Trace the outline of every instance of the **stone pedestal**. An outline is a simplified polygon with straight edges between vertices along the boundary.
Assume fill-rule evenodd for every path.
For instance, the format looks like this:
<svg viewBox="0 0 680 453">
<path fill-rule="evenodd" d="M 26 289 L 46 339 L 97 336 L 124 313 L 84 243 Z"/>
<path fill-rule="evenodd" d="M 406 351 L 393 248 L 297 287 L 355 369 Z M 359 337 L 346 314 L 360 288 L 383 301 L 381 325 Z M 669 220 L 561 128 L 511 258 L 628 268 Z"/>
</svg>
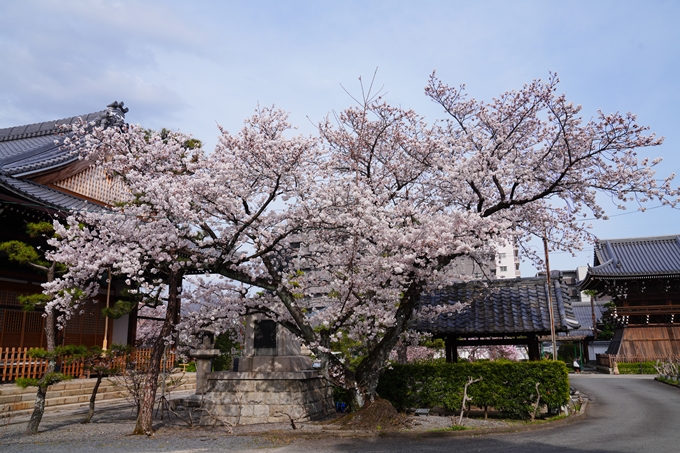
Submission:
<svg viewBox="0 0 680 453">
<path fill-rule="evenodd" d="M 244 356 L 239 358 L 233 372 L 212 372 L 206 374 L 206 382 L 202 400 L 202 407 L 208 410 L 201 417 L 201 424 L 210 424 L 215 422 L 215 418 L 237 424 L 251 424 L 288 421 L 292 418 L 301 421 L 319 418 L 334 411 L 332 396 L 332 387 L 314 370 L 309 356 L 301 355 L 299 342 L 290 332 L 271 321 L 256 315 L 246 317 Z"/>
<path fill-rule="evenodd" d="M 215 417 L 236 424 L 249 424 L 283 422 L 288 422 L 290 417 L 296 420 L 303 421 L 320 418 L 334 411 L 332 396 L 332 387 L 313 370 L 292 372 L 212 372 L 207 375 L 207 390 L 203 398 L 203 407 L 209 411 L 201 416 L 201 424 L 210 424 L 215 421 Z"/>
</svg>

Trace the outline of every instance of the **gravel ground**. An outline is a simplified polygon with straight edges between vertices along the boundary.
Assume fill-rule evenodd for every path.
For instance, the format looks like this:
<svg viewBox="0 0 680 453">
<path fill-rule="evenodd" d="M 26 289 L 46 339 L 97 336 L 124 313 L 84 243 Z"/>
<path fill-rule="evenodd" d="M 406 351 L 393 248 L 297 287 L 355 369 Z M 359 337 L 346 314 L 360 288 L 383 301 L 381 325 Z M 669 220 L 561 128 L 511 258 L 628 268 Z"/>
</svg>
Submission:
<svg viewBox="0 0 680 453">
<path fill-rule="evenodd" d="M 298 423 L 298 430 L 293 431 L 290 423 L 236 426 L 231 433 L 223 427 L 190 427 L 174 416 L 155 423 L 155 436 L 129 436 L 135 425 L 134 417 L 131 407 L 101 407 L 96 413 L 91 424 L 84 425 L 79 422 L 83 417 L 82 411 L 48 415 L 42 421 L 39 434 L 32 436 L 22 435 L 27 423 L 18 423 L 7 425 L 0 424 L 0 450 L 4 453 L 23 452 L 40 453 L 44 452 L 75 453 L 95 451 L 99 453 L 140 452 L 175 452 L 188 453 L 199 452 L 260 451 L 286 445 L 292 442 L 302 441 L 299 437 L 351 437 L 372 436 L 376 434 L 356 431 L 341 431 L 334 425 L 314 423 Z M 450 427 L 452 422 L 450 416 L 409 416 L 413 431 L 421 432 Z M 474 429 L 501 428 L 511 426 L 514 422 L 494 420 L 465 419 L 465 425 Z"/>
<path fill-rule="evenodd" d="M 173 417 L 169 422 L 158 420 L 154 427 L 156 431 L 155 436 L 131 436 L 135 423 L 131 408 L 107 409 L 95 414 L 91 423 L 86 425 L 81 424 L 82 415 L 66 415 L 43 420 L 38 435 L 24 437 L 25 423 L 14 424 L 0 427 L 0 449 L 3 453 L 18 452 L 45 452 L 75 453 L 95 451 L 99 453 L 142 452 L 173 452 L 248 451 L 277 446 L 281 442 L 275 442 L 256 432 L 249 435 L 232 435 L 222 428 L 197 428 L 189 429 L 185 423 Z"/>
</svg>

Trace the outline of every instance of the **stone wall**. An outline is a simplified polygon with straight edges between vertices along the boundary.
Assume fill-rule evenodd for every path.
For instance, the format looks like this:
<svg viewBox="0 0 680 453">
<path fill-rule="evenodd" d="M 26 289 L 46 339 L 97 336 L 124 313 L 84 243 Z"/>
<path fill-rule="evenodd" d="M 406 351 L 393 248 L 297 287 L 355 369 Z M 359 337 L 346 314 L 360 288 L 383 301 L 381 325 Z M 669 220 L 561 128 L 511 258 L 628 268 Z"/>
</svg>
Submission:
<svg viewBox="0 0 680 453">
<path fill-rule="evenodd" d="M 332 387 L 313 370 L 294 372 L 213 372 L 207 374 L 207 390 L 203 400 L 203 407 L 210 412 L 202 415 L 201 424 L 213 424 L 215 417 L 236 424 L 250 424 L 280 422 L 289 422 L 289 417 L 302 421 L 320 418 L 334 411 L 332 396 Z"/>
</svg>

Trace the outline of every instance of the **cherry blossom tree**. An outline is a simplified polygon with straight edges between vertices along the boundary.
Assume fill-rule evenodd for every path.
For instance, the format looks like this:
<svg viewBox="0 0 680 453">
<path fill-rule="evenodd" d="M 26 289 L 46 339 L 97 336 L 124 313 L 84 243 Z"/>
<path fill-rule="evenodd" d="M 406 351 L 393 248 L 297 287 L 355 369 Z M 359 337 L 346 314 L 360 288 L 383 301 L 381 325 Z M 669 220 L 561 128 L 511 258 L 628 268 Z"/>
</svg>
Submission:
<svg viewBox="0 0 680 453">
<path fill-rule="evenodd" d="M 460 356 L 470 361 L 485 360 L 508 359 L 506 360 L 516 361 L 520 360 L 522 356 L 526 357 L 526 354 L 522 354 L 518 347 L 513 345 L 493 345 L 489 346 L 466 346 L 460 348 Z"/>
<path fill-rule="evenodd" d="M 61 313 L 59 321 L 64 322 L 79 308 L 79 302 L 62 288 L 82 288 L 81 300 L 94 297 L 98 293 L 101 280 L 110 273 L 115 277 L 125 278 L 131 295 L 137 302 L 151 306 L 165 305 L 165 318 L 155 339 L 145 379 L 135 434 L 152 434 L 153 407 L 161 361 L 166 344 L 172 342 L 179 317 L 182 276 L 188 271 L 195 271 L 201 267 L 196 258 L 187 251 L 196 232 L 192 224 L 179 221 L 172 216 L 176 195 L 172 185 L 167 184 L 167 178 L 174 174 L 190 176 L 187 165 L 202 153 L 190 137 L 164 131 L 157 133 L 139 128 L 123 126 L 103 128 L 79 123 L 73 126 L 73 135 L 65 140 L 74 152 L 84 152 L 83 157 L 95 159 L 114 177 L 122 178 L 130 192 L 129 197 L 106 213 L 85 212 L 70 216 L 64 224 L 54 223 L 58 239 L 51 241 L 57 248 L 53 257 L 63 257 L 69 270 L 63 277 L 45 285 L 46 292 L 53 296 L 49 306 Z"/>
<path fill-rule="evenodd" d="M 391 351 L 408 328 L 421 294 L 465 277 L 457 266 L 459 257 L 483 260 L 497 243 L 547 236 L 556 250 L 577 250 L 590 239 L 585 216 L 605 217 L 597 194 L 608 195 L 619 202 L 655 200 L 675 206 L 678 191 L 671 186 L 672 175 L 658 182 L 652 169 L 659 161 L 638 160 L 637 149 L 662 143 L 630 114 L 600 114 L 590 121 L 580 118 L 580 108 L 556 93 L 558 78 L 532 82 L 519 90 L 507 92 L 488 103 L 465 98 L 464 89 L 447 86 L 432 74 L 425 94 L 443 108 L 446 118 L 429 126 L 416 112 L 391 105 L 369 92 L 358 104 L 321 122 L 318 137 L 293 136 L 285 112 L 261 107 L 235 136 L 222 129 L 216 150 L 209 154 L 183 146 L 185 139 L 163 140 L 136 127 L 74 130 L 73 146 L 111 172 L 125 178 L 134 197 L 114 213 L 70 218 L 70 228 L 62 228 L 55 258 L 72 266 L 62 283 L 89 282 L 108 265 L 145 291 L 172 278 L 175 286 L 189 267 L 222 275 L 224 279 L 207 279 L 196 293 L 221 299 L 221 305 L 203 314 L 203 320 L 220 320 L 248 313 L 263 313 L 294 333 L 322 362 L 322 373 L 328 380 L 351 391 L 355 409 L 374 398 L 378 379 Z M 351 366 L 331 354 L 335 342 L 353 341 L 359 361 Z"/>
</svg>

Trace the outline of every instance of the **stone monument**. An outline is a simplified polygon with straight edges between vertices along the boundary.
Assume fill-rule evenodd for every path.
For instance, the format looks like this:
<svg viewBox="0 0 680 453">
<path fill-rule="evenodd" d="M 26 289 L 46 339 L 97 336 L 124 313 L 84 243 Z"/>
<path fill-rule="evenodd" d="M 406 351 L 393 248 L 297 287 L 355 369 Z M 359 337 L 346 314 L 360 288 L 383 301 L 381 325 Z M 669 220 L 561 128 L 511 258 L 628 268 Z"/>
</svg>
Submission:
<svg viewBox="0 0 680 453">
<path fill-rule="evenodd" d="M 234 424 L 254 424 L 298 420 L 303 421 L 322 417 L 334 411 L 332 396 L 332 388 L 312 366 L 312 362 L 308 356 L 302 355 L 299 342 L 290 332 L 273 321 L 258 315 L 251 315 L 246 318 L 244 356 L 234 360 L 233 372 L 205 372 L 205 384 L 203 396 L 203 406 L 211 417 L 227 421 Z M 202 418 L 201 423 L 210 423 L 212 421 Z M 197 373 L 197 395 L 199 387 L 199 378 Z"/>
</svg>

